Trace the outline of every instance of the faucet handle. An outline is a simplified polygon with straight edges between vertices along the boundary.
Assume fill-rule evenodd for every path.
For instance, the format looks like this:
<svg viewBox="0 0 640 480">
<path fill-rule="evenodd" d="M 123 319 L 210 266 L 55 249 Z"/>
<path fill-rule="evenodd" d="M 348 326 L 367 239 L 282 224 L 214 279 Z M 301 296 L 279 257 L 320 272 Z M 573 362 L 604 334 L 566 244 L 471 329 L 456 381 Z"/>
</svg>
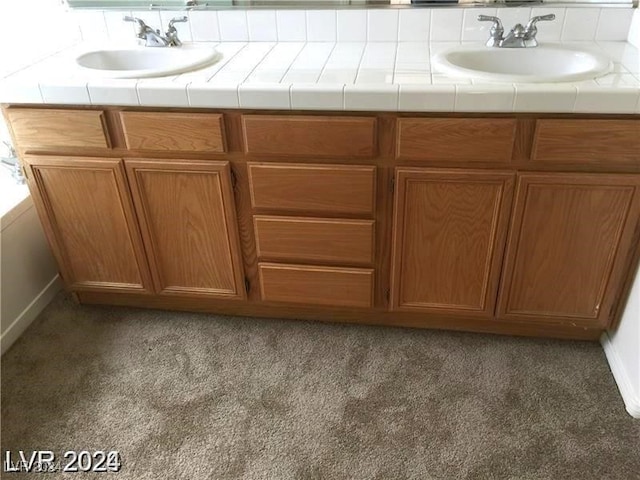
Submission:
<svg viewBox="0 0 640 480">
<path fill-rule="evenodd" d="M 546 14 L 548 15 L 536 16 L 530 19 L 525 28 L 526 32 L 532 32 L 536 30 L 537 30 L 536 25 L 538 21 L 551 21 L 555 19 L 556 18 L 555 14 Z"/>
<path fill-rule="evenodd" d="M 141 19 L 140 18 L 127 15 L 123 16 L 123 21 L 128 22 L 139 23 L 137 24 L 141 27 L 146 26 L 145 22 Z"/>
<path fill-rule="evenodd" d="M 477 18 L 478 21 L 489 21 L 494 22 L 492 28 L 492 30 L 500 30 L 504 31 L 504 29 L 501 21 L 498 17 L 494 16 L 480 15 Z"/>
<path fill-rule="evenodd" d="M 175 17 L 169 22 L 166 34 L 166 38 L 169 42 L 169 46 L 173 46 L 178 47 L 182 45 L 182 41 L 178 37 L 178 32 L 174 25 L 176 23 L 180 23 L 189 21 L 187 16 L 183 16 L 181 17 Z"/>
<path fill-rule="evenodd" d="M 141 38 L 145 31 L 150 30 L 150 28 L 141 18 L 126 15 L 124 16 L 123 17 L 123 21 L 128 22 L 136 23 L 137 25 L 137 29 L 136 34 Z"/>
<path fill-rule="evenodd" d="M 187 16 L 184 16 L 180 17 L 176 17 L 169 21 L 168 28 L 170 30 L 174 28 L 175 28 L 174 25 L 176 23 L 181 23 L 186 22 L 189 20 Z"/>
<path fill-rule="evenodd" d="M 490 30 L 490 36 L 487 42 L 486 41 L 486 46 L 491 47 L 495 47 L 499 45 L 503 38 L 504 30 L 503 24 L 499 18 L 495 16 L 479 15 L 477 18 L 478 21 L 489 21 L 494 22 Z"/>
</svg>

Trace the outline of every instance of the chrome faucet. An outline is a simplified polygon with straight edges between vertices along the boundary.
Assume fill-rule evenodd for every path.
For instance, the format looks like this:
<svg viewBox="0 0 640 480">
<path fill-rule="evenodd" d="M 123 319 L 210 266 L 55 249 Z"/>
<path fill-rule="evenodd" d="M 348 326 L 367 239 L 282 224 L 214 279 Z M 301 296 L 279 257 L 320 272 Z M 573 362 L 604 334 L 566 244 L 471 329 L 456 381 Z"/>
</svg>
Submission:
<svg viewBox="0 0 640 480">
<path fill-rule="evenodd" d="M 150 47 L 164 47 L 181 46 L 182 44 L 178 37 L 178 32 L 174 25 L 176 23 L 189 21 L 187 16 L 173 18 L 169 23 L 167 31 L 165 35 L 161 35 L 159 28 L 155 30 L 149 26 L 141 19 L 137 17 L 128 16 L 124 16 L 123 20 L 127 22 L 135 22 L 137 25 L 137 29 L 136 33 L 137 37 L 145 42 L 145 46 Z"/>
<path fill-rule="evenodd" d="M 555 14 L 547 14 L 549 15 L 538 16 L 531 18 L 525 27 L 518 23 L 514 26 L 506 37 L 503 37 L 504 29 L 501 21 L 498 17 L 482 15 L 478 15 L 478 21 L 489 21 L 493 22 L 490 32 L 490 36 L 486 43 L 487 47 L 510 48 L 525 48 L 536 47 L 538 44 L 536 37 L 538 31 L 536 25 L 538 21 L 551 21 L 555 19 Z"/>
<path fill-rule="evenodd" d="M 6 146 L 6 154 L 0 156 L 0 163 L 11 171 L 11 175 L 17 184 L 25 184 L 26 182 L 16 151 L 10 143 L 2 139 L 2 143 Z"/>
</svg>

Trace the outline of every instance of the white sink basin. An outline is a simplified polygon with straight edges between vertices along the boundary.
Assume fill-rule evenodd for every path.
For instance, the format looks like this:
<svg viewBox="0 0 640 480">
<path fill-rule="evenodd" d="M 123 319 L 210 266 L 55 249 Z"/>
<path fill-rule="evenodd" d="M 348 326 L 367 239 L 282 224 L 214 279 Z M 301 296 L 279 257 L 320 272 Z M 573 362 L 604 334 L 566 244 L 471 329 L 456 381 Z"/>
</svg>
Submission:
<svg viewBox="0 0 640 480">
<path fill-rule="evenodd" d="M 610 72 L 614 66 L 607 57 L 599 53 L 557 44 L 547 44 L 532 48 L 499 48 L 474 45 L 455 47 L 438 53 L 434 58 L 434 65 L 437 70 L 448 75 L 492 82 L 517 82 L 530 83 L 553 82 L 571 82 L 592 79 Z"/>
<path fill-rule="evenodd" d="M 221 56 L 215 48 L 185 44 L 180 47 L 134 47 L 130 48 L 97 50 L 86 52 L 76 57 L 76 63 L 81 67 L 103 77 L 114 78 L 134 78 L 166 76 L 191 71 L 216 62 Z"/>
</svg>

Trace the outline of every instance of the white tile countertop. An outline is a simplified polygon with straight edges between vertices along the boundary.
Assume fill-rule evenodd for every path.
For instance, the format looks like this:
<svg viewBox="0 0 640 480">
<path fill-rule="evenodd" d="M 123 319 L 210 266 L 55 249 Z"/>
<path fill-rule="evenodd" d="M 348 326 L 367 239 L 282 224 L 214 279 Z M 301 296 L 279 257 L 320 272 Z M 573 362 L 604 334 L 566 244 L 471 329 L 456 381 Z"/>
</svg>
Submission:
<svg viewBox="0 0 640 480">
<path fill-rule="evenodd" d="M 143 106 L 265 109 L 436 112 L 512 112 L 607 113 L 640 114 L 640 50 L 629 43 L 620 41 L 574 42 L 569 44 L 605 53 L 615 64 L 614 72 L 594 80 L 572 83 L 534 84 L 478 83 L 446 76 L 432 69 L 431 57 L 443 48 L 451 47 L 458 42 L 233 42 L 213 43 L 223 57 L 213 65 L 184 74 L 151 79 L 103 79 L 75 66 L 74 59 L 79 53 L 92 47 L 86 43 L 74 46 L 0 80 L 0 103 Z"/>
</svg>

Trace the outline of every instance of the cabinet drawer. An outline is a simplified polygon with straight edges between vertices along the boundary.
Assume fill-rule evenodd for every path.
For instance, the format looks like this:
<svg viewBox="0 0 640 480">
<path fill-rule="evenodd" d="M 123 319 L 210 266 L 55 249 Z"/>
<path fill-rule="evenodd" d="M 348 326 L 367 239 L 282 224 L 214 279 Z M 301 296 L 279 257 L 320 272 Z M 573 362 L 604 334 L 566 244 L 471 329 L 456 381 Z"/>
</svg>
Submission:
<svg viewBox="0 0 640 480">
<path fill-rule="evenodd" d="M 375 166 L 273 164 L 249 163 L 249 172 L 252 206 L 257 209 L 321 213 L 372 215 L 374 208 L 375 182 Z"/>
<path fill-rule="evenodd" d="M 243 122 L 246 154 L 287 155 L 322 157 L 370 157 L 376 154 L 376 119 L 371 117 L 292 116 L 243 115 Z"/>
<path fill-rule="evenodd" d="M 599 120 L 541 119 L 537 123 L 532 155 L 532 161 L 560 163 L 587 163 L 600 162 L 604 164 L 626 163 L 637 162 L 640 158 L 640 120 Z"/>
<path fill-rule="evenodd" d="M 471 119 L 457 118 L 440 118 L 436 119 L 420 118 L 400 118 L 398 122 L 397 137 L 396 158 L 403 160 L 423 160 L 437 162 L 464 162 L 507 163 L 511 161 L 512 153 L 515 139 L 516 119 L 488 118 Z"/>
<path fill-rule="evenodd" d="M 18 148 L 23 150 L 38 149 L 59 149 L 69 147 L 110 148 L 110 143 L 106 133 L 104 111 L 86 110 L 40 109 L 11 108 L 6 111 Z"/>
<path fill-rule="evenodd" d="M 373 269 L 360 269 L 295 265 L 285 264 L 259 263 L 259 270 L 262 300 L 266 301 L 349 307 L 372 307 L 373 301 L 374 273 Z"/>
<path fill-rule="evenodd" d="M 296 261 L 311 261 L 334 262 L 346 264 L 369 264 L 373 261 L 374 229 L 374 220 L 357 220 L 310 218 L 263 216 L 255 216 L 254 221 L 258 256 L 263 259 L 284 259 Z"/>
<path fill-rule="evenodd" d="M 121 112 L 120 116 L 127 149 L 143 150 L 222 153 L 226 151 L 223 118 L 221 114 L 187 113 L 180 113 L 126 112 Z"/>
</svg>

